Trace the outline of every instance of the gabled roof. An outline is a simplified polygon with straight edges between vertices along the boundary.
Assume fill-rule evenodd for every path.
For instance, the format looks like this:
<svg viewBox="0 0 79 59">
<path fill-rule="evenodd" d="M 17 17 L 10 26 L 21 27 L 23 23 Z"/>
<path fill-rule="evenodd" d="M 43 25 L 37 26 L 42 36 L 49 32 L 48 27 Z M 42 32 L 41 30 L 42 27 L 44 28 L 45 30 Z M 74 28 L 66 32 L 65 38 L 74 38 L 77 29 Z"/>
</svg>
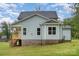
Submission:
<svg viewBox="0 0 79 59">
<path fill-rule="evenodd" d="M 15 25 L 16 24 L 24 21 L 27 20 L 32 17 L 37 16 L 44 18 L 46 21 L 45 23 L 42 24 L 46 24 L 49 23 L 47 24 L 53 23 L 51 24 L 55 23 L 60 24 L 58 23 L 63 24 L 57 20 L 53 19 L 50 19 L 44 16 L 37 14 L 33 14 L 20 20 L 12 24 Z"/>
<path fill-rule="evenodd" d="M 58 19 L 58 17 L 56 11 L 24 11 L 26 12 L 21 12 L 18 18 L 18 20 L 20 20 L 33 14 L 39 14 L 46 17 L 50 19 Z"/>
<path fill-rule="evenodd" d="M 13 24 L 13 25 L 24 21 L 29 19 L 30 18 L 34 16 L 38 16 L 43 18 L 47 20 L 51 20 L 50 19 L 41 15 L 37 14 L 33 14 L 31 15 L 26 17 L 14 23 Z M 56 19 L 55 21 L 57 21 Z"/>
</svg>

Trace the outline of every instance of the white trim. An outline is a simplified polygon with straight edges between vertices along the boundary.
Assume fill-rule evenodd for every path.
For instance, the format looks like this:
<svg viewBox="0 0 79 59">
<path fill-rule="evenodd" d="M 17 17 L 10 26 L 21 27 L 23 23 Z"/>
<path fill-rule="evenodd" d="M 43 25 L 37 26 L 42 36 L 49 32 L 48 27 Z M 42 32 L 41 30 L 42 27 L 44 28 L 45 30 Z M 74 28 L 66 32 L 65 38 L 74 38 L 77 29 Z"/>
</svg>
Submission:
<svg viewBox="0 0 79 59">
<path fill-rule="evenodd" d="M 45 23 L 49 21 L 54 21 L 59 23 L 58 20 L 50 19 L 51 20 L 47 20 Z"/>
<path fill-rule="evenodd" d="M 61 23 L 44 23 L 47 24 L 63 24 Z"/>
<path fill-rule="evenodd" d="M 44 23 L 39 25 L 53 25 L 51 24 L 58 25 L 59 24 L 64 25 L 61 23 Z"/>
</svg>

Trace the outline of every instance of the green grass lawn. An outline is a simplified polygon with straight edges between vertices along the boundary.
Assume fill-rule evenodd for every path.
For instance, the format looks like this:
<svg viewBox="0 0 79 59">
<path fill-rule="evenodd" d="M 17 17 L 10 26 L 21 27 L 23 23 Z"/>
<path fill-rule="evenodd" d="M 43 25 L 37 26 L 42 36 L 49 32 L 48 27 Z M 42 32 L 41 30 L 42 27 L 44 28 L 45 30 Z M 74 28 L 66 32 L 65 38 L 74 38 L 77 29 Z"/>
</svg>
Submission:
<svg viewBox="0 0 79 59">
<path fill-rule="evenodd" d="M 38 46 L 31 46 L 17 47 L 10 47 L 8 42 L 0 42 L 0 56 L 78 56 L 79 54 L 79 40 L 72 40 L 72 42 L 61 43 L 59 44 L 52 45 Z"/>
</svg>

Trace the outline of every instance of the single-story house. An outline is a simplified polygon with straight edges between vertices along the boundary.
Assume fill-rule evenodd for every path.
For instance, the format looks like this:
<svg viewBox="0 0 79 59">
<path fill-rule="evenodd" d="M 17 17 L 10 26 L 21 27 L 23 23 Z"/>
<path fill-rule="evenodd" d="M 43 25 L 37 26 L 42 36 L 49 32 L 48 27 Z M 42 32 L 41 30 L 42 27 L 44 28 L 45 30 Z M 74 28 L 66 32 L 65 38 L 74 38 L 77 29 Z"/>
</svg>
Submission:
<svg viewBox="0 0 79 59">
<path fill-rule="evenodd" d="M 18 17 L 18 21 L 13 24 L 12 25 L 12 29 L 13 27 L 12 31 L 13 35 L 12 34 L 11 44 L 21 45 L 19 46 L 23 45 L 21 46 L 27 45 L 31 45 L 36 44 L 34 45 L 41 44 L 41 45 L 48 44 L 59 43 L 65 41 L 71 41 L 71 26 L 67 25 L 64 25 L 61 21 L 57 20 L 59 19 L 57 14 L 56 11 L 24 11 L 26 12 L 21 12 L 19 16 Z"/>
</svg>

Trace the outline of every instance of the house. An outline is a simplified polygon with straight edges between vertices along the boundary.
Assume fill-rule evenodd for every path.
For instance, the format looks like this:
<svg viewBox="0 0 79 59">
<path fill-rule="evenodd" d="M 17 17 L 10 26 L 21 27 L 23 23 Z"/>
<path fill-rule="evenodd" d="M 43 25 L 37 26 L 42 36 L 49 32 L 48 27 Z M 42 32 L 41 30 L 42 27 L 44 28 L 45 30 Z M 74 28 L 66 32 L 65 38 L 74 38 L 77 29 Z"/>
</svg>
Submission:
<svg viewBox="0 0 79 59">
<path fill-rule="evenodd" d="M 12 36 L 10 37 L 12 37 L 11 41 L 11 45 L 14 45 L 12 46 L 17 45 L 21 46 L 28 45 L 34 45 L 32 44 L 38 45 L 38 44 L 42 45 L 49 44 L 58 43 L 66 41 L 71 41 L 71 26 L 67 25 L 64 25 L 60 20 L 59 22 L 58 17 L 56 11 L 24 11 L 26 12 L 21 12 L 18 18 L 18 22 L 17 22 L 13 24 L 12 25 Z"/>
</svg>

